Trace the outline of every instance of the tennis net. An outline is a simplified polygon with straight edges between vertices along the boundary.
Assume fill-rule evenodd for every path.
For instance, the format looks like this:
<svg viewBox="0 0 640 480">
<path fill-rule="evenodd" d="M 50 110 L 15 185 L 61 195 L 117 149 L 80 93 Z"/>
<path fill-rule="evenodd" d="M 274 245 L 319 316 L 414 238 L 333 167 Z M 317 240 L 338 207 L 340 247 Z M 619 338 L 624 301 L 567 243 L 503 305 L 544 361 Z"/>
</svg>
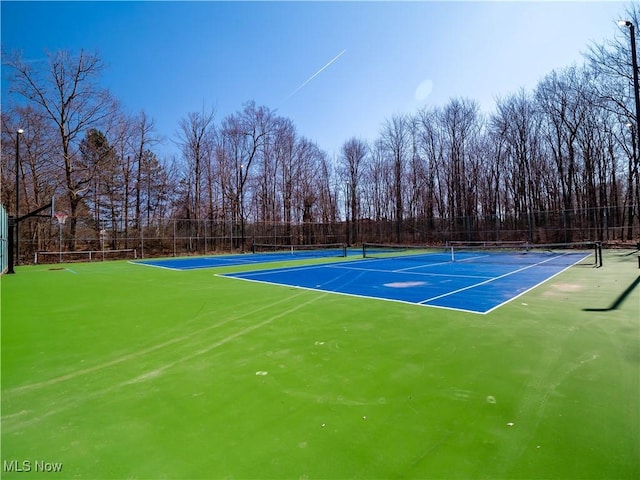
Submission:
<svg viewBox="0 0 640 480">
<path fill-rule="evenodd" d="M 432 260 L 436 262 L 446 261 L 451 260 L 447 254 L 447 249 L 443 247 L 433 247 L 417 245 L 378 244 L 370 243 L 363 243 L 362 248 L 363 254 L 363 258 L 401 258 L 409 260 L 422 261 Z"/>
<path fill-rule="evenodd" d="M 461 242 L 455 242 L 442 247 L 435 247 L 408 245 L 363 244 L 363 258 L 396 258 L 424 264 L 448 262 L 455 262 L 467 264 L 483 263 L 494 264 L 527 265 L 537 265 L 569 266 L 575 264 L 597 266 L 602 266 L 601 245 L 596 242 L 562 243 L 548 244 L 533 244 L 514 242 L 505 243 L 493 242 L 474 242 L 466 244 Z"/>
<path fill-rule="evenodd" d="M 275 253 L 292 255 L 293 256 L 316 257 L 347 257 L 347 247 L 345 243 L 333 243 L 308 245 L 274 244 L 263 244 L 253 243 L 252 250 L 254 254 L 271 254 Z"/>
</svg>

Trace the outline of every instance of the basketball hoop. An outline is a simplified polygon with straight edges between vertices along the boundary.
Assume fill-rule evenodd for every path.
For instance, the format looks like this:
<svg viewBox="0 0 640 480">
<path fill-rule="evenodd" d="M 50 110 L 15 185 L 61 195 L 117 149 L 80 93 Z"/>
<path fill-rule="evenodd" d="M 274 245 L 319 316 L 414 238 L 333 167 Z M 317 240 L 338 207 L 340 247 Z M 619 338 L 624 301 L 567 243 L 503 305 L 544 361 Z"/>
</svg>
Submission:
<svg viewBox="0 0 640 480">
<path fill-rule="evenodd" d="M 59 225 L 64 225 L 68 216 L 68 215 L 62 212 L 57 212 L 59 213 L 55 213 L 54 215 L 57 220 Z"/>
<path fill-rule="evenodd" d="M 66 213 L 62 212 L 58 212 L 54 214 L 54 215 L 57 220 L 59 228 L 59 261 L 61 264 L 63 260 L 62 255 L 62 227 L 65 223 L 68 216 Z"/>
</svg>

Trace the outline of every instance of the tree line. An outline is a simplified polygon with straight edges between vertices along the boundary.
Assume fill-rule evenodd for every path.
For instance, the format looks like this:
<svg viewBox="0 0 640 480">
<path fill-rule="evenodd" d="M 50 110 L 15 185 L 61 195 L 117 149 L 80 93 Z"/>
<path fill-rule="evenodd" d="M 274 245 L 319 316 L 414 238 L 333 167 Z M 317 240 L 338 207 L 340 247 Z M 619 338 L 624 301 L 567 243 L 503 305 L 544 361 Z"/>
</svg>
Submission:
<svg viewBox="0 0 640 480">
<path fill-rule="evenodd" d="M 178 121 L 175 142 L 180 146 L 180 157 L 161 158 L 158 153 L 163 141 L 146 112 L 130 115 L 100 82 L 104 64 L 97 53 L 50 52 L 47 63 L 31 64 L 17 55 L 3 54 L 3 64 L 11 72 L 10 103 L 2 106 L 2 202 L 11 216 L 15 211 L 15 189 L 20 187 L 20 215 L 33 210 L 55 196 L 57 209 L 69 214 L 65 229 L 66 249 L 83 248 L 108 233 L 112 247 L 136 245 L 142 237 L 166 236 L 169 225 L 190 241 L 211 238 L 229 238 L 228 248 L 246 248 L 251 239 L 268 243 L 310 243 L 323 241 L 429 242 L 456 240 L 524 240 L 535 242 L 590 240 L 637 240 L 640 230 L 640 161 L 629 33 L 625 27 L 611 41 L 589 47 L 584 63 L 549 72 L 531 91 L 521 89 L 496 100 L 494 112 L 484 113 L 472 98 L 452 98 L 445 104 L 383 119 L 378 136 L 372 140 L 346 138 L 338 154 L 332 157 L 311 139 L 300 134 L 292 120 L 250 100 L 237 111 L 220 119 L 212 108 L 188 113 Z M 50 222 L 29 221 L 20 238 L 32 250 L 53 248 L 56 236 Z M 637 4 L 625 12 L 635 26 L 640 16 Z M 21 163 L 16 186 L 16 148 L 19 142 Z"/>
</svg>

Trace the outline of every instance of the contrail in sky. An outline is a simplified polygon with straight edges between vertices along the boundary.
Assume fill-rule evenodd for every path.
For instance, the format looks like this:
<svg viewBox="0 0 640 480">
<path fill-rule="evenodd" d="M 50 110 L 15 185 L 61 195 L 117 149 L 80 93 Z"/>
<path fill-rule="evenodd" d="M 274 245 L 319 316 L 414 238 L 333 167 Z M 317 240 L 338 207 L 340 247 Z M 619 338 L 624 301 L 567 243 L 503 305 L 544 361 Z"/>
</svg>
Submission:
<svg viewBox="0 0 640 480">
<path fill-rule="evenodd" d="M 347 50 L 343 50 L 326 64 L 299 86 L 282 101 L 284 102 L 293 96 L 317 76 L 326 69 L 332 64 L 340 58 Z"/>
</svg>

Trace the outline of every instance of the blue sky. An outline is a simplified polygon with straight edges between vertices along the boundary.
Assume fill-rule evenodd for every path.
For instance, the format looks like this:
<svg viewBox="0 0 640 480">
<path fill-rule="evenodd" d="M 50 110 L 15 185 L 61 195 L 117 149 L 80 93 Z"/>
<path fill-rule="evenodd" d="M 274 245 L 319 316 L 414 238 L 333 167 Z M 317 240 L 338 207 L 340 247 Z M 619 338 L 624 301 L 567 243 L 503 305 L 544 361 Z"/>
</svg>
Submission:
<svg viewBox="0 0 640 480">
<path fill-rule="evenodd" d="M 496 99 L 532 87 L 550 71 L 581 62 L 589 44 L 611 38 L 620 30 L 614 21 L 623 16 L 627 2 L 547 2 L 452 1 L 434 2 L 128 2 L 1 2 L 2 51 L 21 51 L 25 60 L 43 60 L 45 51 L 85 49 L 99 54 L 107 66 L 103 82 L 130 112 L 144 111 L 154 119 L 158 133 L 167 138 L 160 154 L 169 155 L 178 151 L 172 143 L 179 119 L 192 112 L 215 107 L 218 122 L 251 99 L 293 120 L 299 134 L 311 139 L 330 154 L 337 154 L 343 142 L 354 136 L 370 141 L 376 138 L 384 121 L 395 114 L 416 112 L 421 106 L 443 106 L 452 96 L 476 99 L 484 112 L 491 113 Z M 6 102 L 7 88 L 3 72 L 2 101 Z"/>
</svg>

